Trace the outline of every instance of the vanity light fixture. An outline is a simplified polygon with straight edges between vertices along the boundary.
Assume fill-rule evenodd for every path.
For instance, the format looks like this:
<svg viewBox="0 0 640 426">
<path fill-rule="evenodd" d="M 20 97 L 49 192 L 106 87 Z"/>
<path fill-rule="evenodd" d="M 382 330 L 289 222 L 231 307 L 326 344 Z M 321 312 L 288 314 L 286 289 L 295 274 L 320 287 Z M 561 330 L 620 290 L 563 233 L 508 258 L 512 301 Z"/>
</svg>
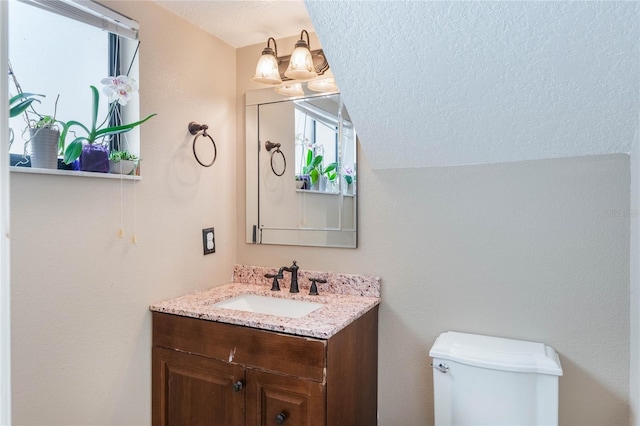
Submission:
<svg viewBox="0 0 640 426">
<path fill-rule="evenodd" d="M 310 44 L 309 33 L 303 29 L 291 55 L 278 57 L 276 40 L 271 37 L 267 40 L 267 45 L 263 50 L 256 67 L 256 71 L 251 80 L 260 83 L 275 86 L 275 91 L 284 96 L 303 96 L 304 92 L 302 84 L 306 82 L 309 89 L 318 92 L 330 93 L 339 91 L 334 79 L 329 69 L 329 65 L 322 49 L 310 50 Z"/>
<path fill-rule="evenodd" d="M 326 78 L 328 79 L 323 79 L 310 81 L 307 85 L 308 89 L 317 92 L 326 93 L 337 92 L 339 89 L 336 83 L 334 78 Z"/>
<path fill-rule="evenodd" d="M 304 94 L 301 83 L 296 83 L 292 84 L 284 84 L 281 86 L 275 88 L 274 90 L 278 93 L 285 96 L 303 96 Z"/>
<path fill-rule="evenodd" d="M 261 55 L 256 67 L 256 71 L 251 81 L 272 85 L 277 85 L 282 83 L 278 67 L 277 50 L 277 45 L 275 39 L 271 37 L 268 38 L 267 45 Z M 269 45 L 272 40 L 275 50 L 275 52 Z"/>
<path fill-rule="evenodd" d="M 318 92 L 325 93 L 337 92 L 339 89 L 335 81 L 335 79 L 331 71 L 329 69 L 322 78 L 318 78 L 307 83 L 307 88 L 312 91 Z"/>
<path fill-rule="evenodd" d="M 295 45 L 294 51 L 292 52 L 288 68 L 285 72 L 285 76 L 289 78 L 304 81 L 313 79 L 317 77 L 311 54 L 309 35 L 306 30 L 302 30 L 300 38 Z M 306 33 L 306 41 L 303 39 Z"/>
</svg>

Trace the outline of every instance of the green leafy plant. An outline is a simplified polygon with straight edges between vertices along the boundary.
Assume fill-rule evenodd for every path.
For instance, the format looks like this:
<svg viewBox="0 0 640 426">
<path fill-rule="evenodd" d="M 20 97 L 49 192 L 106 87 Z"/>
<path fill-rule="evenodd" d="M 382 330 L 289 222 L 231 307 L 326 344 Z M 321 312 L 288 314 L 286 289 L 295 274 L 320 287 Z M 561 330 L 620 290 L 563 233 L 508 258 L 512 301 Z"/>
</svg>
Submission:
<svg viewBox="0 0 640 426">
<path fill-rule="evenodd" d="M 55 126 L 56 121 L 55 116 L 51 116 L 45 115 L 47 116 L 41 116 L 38 120 L 33 123 L 32 127 L 40 129 L 41 128 L 50 128 L 54 126 Z"/>
<path fill-rule="evenodd" d="M 55 99 L 53 116 L 47 115 L 43 115 L 39 113 L 34 109 L 32 104 L 30 109 L 25 112 L 26 117 L 30 128 L 35 129 L 57 129 L 57 123 L 59 123 L 64 127 L 64 123 L 56 119 L 57 109 L 60 94 Z M 30 118 L 34 116 L 37 118 Z"/>
<path fill-rule="evenodd" d="M 19 93 L 9 99 L 9 104 L 10 110 L 9 114 L 10 118 L 16 117 L 26 111 L 30 107 L 33 102 L 41 102 L 34 97 L 39 96 L 43 97 L 45 96 L 40 94 L 24 93 Z"/>
<path fill-rule="evenodd" d="M 323 174 L 326 175 L 328 180 L 331 181 L 335 181 L 337 177 L 337 171 L 336 171 L 338 164 L 337 162 L 332 162 L 334 163 L 330 163 L 323 171 Z"/>
<path fill-rule="evenodd" d="M 120 151 L 114 150 L 109 153 L 109 160 L 116 162 L 119 162 L 125 160 L 137 161 L 139 159 L 136 155 L 132 154 L 125 150 L 126 151 Z"/>
<path fill-rule="evenodd" d="M 36 98 L 46 96 L 41 94 L 27 93 L 23 92 L 15 74 L 10 61 L 9 60 L 8 67 L 9 75 L 13 82 L 18 94 L 9 99 L 10 114 L 8 115 L 12 118 L 24 113 L 26 122 L 28 123 L 28 127 L 38 129 L 54 127 L 56 122 L 55 118 L 59 99 L 59 94 L 55 102 L 53 116 L 45 116 L 37 112 L 33 105 L 34 102 L 40 103 L 40 100 Z"/>
<path fill-rule="evenodd" d="M 303 168 L 303 174 L 309 175 L 311 180 L 311 184 L 314 184 L 320 179 L 323 159 L 323 155 L 314 155 L 313 151 L 310 148 L 307 152 L 306 160 L 306 164 Z"/>
<path fill-rule="evenodd" d="M 353 182 L 355 177 L 354 170 L 349 167 L 345 167 L 344 172 L 344 178 L 347 184 L 351 185 Z"/>
<path fill-rule="evenodd" d="M 306 164 L 303 168 L 302 172 L 309 175 L 311 180 L 311 184 L 315 184 L 323 174 L 325 175 L 329 181 L 334 181 L 337 177 L 337 171 L 338 163 L 336 162 L 331 163 L 324 169 L 323 161 L 324 159 L 322 155 L 314 155 L 313 150 L 309 149 L 307 152 L 306 160 Z"/>
<path fill-rule="evenodd" d="M 100 125 L 97 125 L 98 106 L 100 97 L 97 89 L 94 85 L 90 86 L 92 93 L 92 116 L 91 125 L 87 126 L 77 121 L 73 120 L 67 121 L 63 128 L 60 138 L 60 146 L 64 151 L 64 161 L 67 165 L 78 158 L 82 152 L 83 143 L 93 144 L 104 139 L 107 136 L 119 134 L 127 132 L 142 124 L 157 114 L 153 113 L 143 119 L 129 124 L 107 127 L 102 127 L 109 122 L 109 119 L 115 108 L 116 101 L 112 102 L 106 118 Z M 66 138 L 68 134 L 74 126 L 86 134 L 82 136 L 76 136 L 74 131 L 75 139 L 64 149 Z"/>
</svg>

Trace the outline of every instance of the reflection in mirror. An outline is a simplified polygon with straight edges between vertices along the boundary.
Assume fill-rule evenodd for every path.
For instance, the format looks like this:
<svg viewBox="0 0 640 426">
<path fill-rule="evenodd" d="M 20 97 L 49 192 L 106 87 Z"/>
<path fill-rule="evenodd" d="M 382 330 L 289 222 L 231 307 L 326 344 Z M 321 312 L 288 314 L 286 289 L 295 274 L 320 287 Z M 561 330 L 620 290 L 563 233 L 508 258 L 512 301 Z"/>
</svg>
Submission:
<svg viewBox="0 0 640 426">
<path fill-rule="evenodd" d="M 357 244 L 356 134 L 347 111 L 338 94 L 324 95 L 313 94 L 294 98 L 284 98 L 268 89 L 247 93 L 247 243 L 356 248 Z"/>
</svg>

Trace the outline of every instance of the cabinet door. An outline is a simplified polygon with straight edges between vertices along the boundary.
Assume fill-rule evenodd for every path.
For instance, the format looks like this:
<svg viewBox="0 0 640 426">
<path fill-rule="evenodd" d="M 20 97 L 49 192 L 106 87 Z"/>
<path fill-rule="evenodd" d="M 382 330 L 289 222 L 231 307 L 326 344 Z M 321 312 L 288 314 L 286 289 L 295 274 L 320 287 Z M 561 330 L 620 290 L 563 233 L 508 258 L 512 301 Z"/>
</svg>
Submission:
<svg viewBox="0 0 640 426">
<path fill-rule="evenodd" d="M 290 426 L 316 426 L 325 425 L 325 387 L 320 383 L 247 368 L 247 384 L 246 405 L 247 409 L 246 426 L 262 426 L 283 424 Z"/>
<path fill-rule="evenodd" d="M 187 425 L 202 426 L 227 426 L 244 424 L 244 405 L 245 389 L 237 385 L 238 381 L 244 384 L 244 367 L 186 353 L 153 347 L 152 357 L 153 369 L 152 377 L 153 399 L 153 426 L 183 426 Z"/>
</svg>

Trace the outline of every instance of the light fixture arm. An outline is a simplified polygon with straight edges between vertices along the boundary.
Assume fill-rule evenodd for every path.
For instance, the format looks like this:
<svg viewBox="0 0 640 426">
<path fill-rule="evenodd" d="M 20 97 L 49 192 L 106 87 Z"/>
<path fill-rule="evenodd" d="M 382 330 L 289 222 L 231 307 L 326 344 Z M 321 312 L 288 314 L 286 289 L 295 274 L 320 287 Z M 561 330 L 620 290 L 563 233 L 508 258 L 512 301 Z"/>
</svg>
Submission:
<svg viewBox="0 0 640 426">
<path fill-rule="evenodd" d="M 275 53 L 276 59 L 278 56 L 277 45 L 276 41 L 273 37 L 269 37 L 268 40 L 267 45 L 267 49 L 271 48 L 270 47 L 269 45 L 272 40 L 273 42 L 274 47 L 273 49 Z M 264 52 L 263 53 L 264 55 Z"/>
<path fill-rule="evenodd" d="M 300 39 L 298 42 L 297 41 L 295 46 L 298 47 L 299 47 L 299 43 L 301 46 L 307 47 L 310 51 L 310 39 L 309 34 L 306 29 L 301 30 Z M 306 34 L 307 41 L 306 39 L 306 45 L 302 43 L 304 43 L 304 35 Z"/>
</svg>

